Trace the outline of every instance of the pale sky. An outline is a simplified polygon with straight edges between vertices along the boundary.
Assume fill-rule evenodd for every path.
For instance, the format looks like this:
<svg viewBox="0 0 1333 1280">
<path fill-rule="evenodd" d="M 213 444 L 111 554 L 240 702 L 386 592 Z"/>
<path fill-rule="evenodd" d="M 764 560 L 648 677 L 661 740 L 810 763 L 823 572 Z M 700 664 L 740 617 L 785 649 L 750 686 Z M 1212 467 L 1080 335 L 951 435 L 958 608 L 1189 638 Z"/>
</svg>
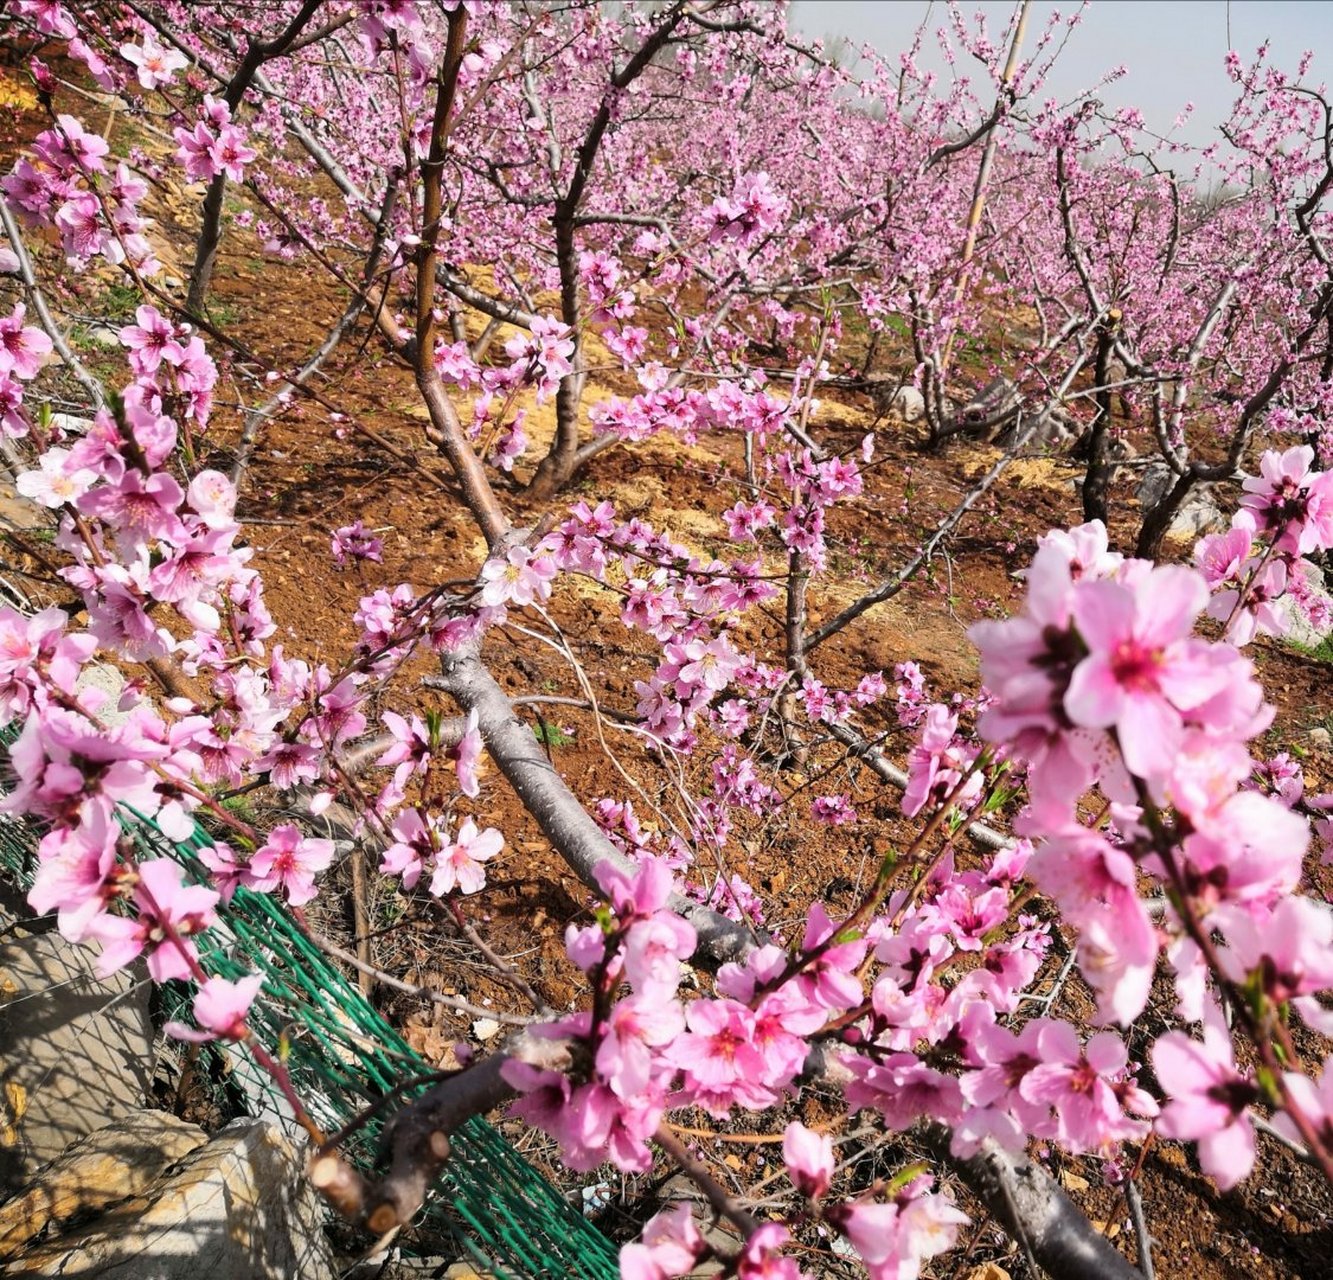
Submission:
<svg viewBox="0 0 1333 1280">
<path fill-rule="evenodd" d="M 1196 104 L 1192 121 L 1176 138 L 1199 145 L 1214 139 L 1216 125 L 1226 118 L 1236 93 L 1222 66 L 1229 44 L 1248 62 L 1264 39 L 1271 40 L 1270 62 L 1293 71 L 1303 50 L 1315 51 L 1307 83 L 1333 82 L 1333 3 L 1328 0 L 1111 0 L 1094 0 L 1070 39 L 1042 95 L 1067 99 L 1116 65 L 1126 65 L 1129 74 L 1099 95 L 1110 107 L 1137 106 L 1154 132 L 1166 132 L 1187 101 Z M 931 30 L 947 23 L 947 5 L 920 0 L 794 0 L 789 20 L 805 36 L 848 36 L 855 44 L 868 43 L 891 60 L 911 44 L 915 29 L 929 13 Z M 992 37 L 998 40 L 1014 5 L 996 0 L 964 0 L 963 13 L 982 11 L 988 16 Z M 1029 21 L 1027 47 L 1029 51 L 1052 10 L 1071 15 L 1078 4 L 1035 3 Z M 920 65 L 943 72 L 945 65 L 934 53 Z"/>
</svg>

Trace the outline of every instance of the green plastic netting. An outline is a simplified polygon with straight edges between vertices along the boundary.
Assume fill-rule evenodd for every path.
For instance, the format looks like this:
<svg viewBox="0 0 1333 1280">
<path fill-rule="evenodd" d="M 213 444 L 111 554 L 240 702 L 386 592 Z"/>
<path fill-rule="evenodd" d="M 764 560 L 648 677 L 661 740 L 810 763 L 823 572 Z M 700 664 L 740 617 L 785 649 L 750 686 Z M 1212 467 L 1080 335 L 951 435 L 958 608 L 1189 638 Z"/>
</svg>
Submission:
<svg viewBox="0 0 1333 1280">
<path fill-rule="evenodd" d="M 330 1133 L 339 1129 L 399 1082 L 431 1069 L 382 1018 L 351 982 L 308 942 L 273 898 L 241 888 L 218 912 L 222 926 L 198 938 L 202 968 L 211 975 L 231 978 L 262 971 L 265 981 L 249 1020 L 270 1051 L 281 1044 L 296 1090 L 313 1117 Z M 454 1239 L 475 1263 L 502 1277 L 570 1277 L 603 1280 L 618 1276 L 616 1246 L 578 1212 L 487 1123 L 475 1118 L 453 1136 L 451 1158 L 424 1215 L 427 1226 Z M 213 842 L 198 825 L 188 843 L 171 842 L 151 821 L 123 812 L 121 822 L 145 857 L 173 856 L 198 879 L 206 879 L 196 852 Z M 31 878 L 39 832 L 27 823 L 0 817 L 0 865 L 21 885 Z M 285 1112 L 274 1087 L 242 1051 L 228 1055 L 250 1110 Z M 364 1166 L 371 1162 L 379 1127 L 372 1122 L 349 1141 L 347 1155 Z M 186 984 L 170 983 L 167 988 L 184 1008 L 191 994 Z"/>
</svg>

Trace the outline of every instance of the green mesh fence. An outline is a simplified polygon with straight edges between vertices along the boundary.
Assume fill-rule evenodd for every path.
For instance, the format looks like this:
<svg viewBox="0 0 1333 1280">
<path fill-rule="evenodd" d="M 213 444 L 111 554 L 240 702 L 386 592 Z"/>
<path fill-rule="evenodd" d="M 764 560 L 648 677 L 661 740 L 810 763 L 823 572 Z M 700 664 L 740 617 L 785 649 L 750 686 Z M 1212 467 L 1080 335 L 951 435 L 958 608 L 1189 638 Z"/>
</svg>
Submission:
<svg viewBox="0 0 1333 1280">
<path fill-rule="evenodd" d="M 272 1051 L 280 1049 L 302 1102 L 326 1131 L 335 1132 L 401 1081 L 431 1070 L 365 999 L 359 989 L 314 948 L 271 897 L 240 888 L 229 904 L 218 908 L 222 926 L 198 939 L 202 968 L 212 976 L 235 978 L 247 972 L 264 974 L 264 985 L 249 1018 L 259 1038 Z M 472 1119 L 452 1137 L 450 1160 L 424 1216 L 426 1226 L 452 1238 L 475 1262 L 501 1277 L 574 1277 L 583 1280 L 607 1280 L 618 1275 L 616 1247 L 565 1200 L 497 1131 L 480 1119 Z M 173 856 L 199 879 L 206 879 L 196 853 L 212 841 L 199 826 L 187 843 L 172 842 L 152 822 L 126 812 L 121 821 L 143 857 Z M 27 823 L 0 818 L 0 866 L 22 885 L 31 879 L 39 833 Z M 229 1064 L 252 1110 L 287 1112 L 274 1086 L 242 1051 L 227 1050 Z M 347 1155 L 364 1167 L 370 1164 L 380 1125 L 372 1122 L 348 1142 Z M 186 1009 L 191 988 L 171 982 L 166 993 Z"/>
</svg>

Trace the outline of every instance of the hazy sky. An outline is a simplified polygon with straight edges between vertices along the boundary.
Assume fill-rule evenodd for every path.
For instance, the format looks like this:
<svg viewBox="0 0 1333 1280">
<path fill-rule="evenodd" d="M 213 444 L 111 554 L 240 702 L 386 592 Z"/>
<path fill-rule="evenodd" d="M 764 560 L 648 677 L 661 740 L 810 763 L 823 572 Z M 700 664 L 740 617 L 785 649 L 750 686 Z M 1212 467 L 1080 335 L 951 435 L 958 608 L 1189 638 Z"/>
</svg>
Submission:
<svg viewBox="0 0 1333 1280">
<path fill-rule="evenodd" d="M 1192 122 L 1177 138 L 1197 144 L 1212 140 L 1214 127 L 1226 118 L 1236 91 L 1222 69 L 1230 25 L 1230 45 L 1248 61 L 1265 38 L 1271 41 L 1274 64 L 1293 70 L 1303 50 L 1315 51 L 1308 83 L 1333 82 L 1333 2 L 1327 0 L 1117 0 L 1094 0 L 1069 42 L 1047 85 L 1047 94 L 1067 98 L 1119 64 L 1128 67 L 1128 75 L 1100 94 L 1110 106 L 1137 105 L 1154 131 L 1166 131 L 1187 101 L 1196 104 Z M 790 17 L 795 28 L 809 36 L 848 36 L 855 44 L 868 43 L 890 59 L 909 46 L 915 29 L 929 13 L 931 30 L 946 22 L 947 5 L 920 0 L 795 0 Z M 963 12 L 985 11 L 994 37 L 998 38 L 1014 5 L 990 0 L 964 0 Z M 1028 50 L 1051 12 L 1074 13 L 1078 4 L 1035 3 L 1028 22 Z M 921 59 L 922 65 L 944 71 L 944 64 L 937 57 Z"/>
</svg>

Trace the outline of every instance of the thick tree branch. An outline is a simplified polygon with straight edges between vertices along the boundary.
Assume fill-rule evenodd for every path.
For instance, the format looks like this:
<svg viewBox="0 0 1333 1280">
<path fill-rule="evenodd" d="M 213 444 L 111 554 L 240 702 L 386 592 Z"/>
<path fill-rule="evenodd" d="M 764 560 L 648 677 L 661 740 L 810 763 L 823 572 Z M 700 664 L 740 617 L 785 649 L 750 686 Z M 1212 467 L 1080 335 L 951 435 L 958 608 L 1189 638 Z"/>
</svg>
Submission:
<svg viewBox="0 0 1333 1280">
<path fill-rule="evenodd" d="M 439 77 L 429 151 L 421 166 L 424 187 L 421 238 L 417 266 L 415 334 L 412 349 L 415 377 L 437 436 L 438 446 L 449 462 L 462 486 L 464 499 L 492 550 L 500 546 L 510 525 L 466 435 L 436 367 L 434 355 L 437 323 L 434 304 L 443 200 L 442 183 L 452 109 L 466 40 L 467 12 L 461 8 L 448 15 L 448 41 Z"/>
<path fill-rule="evenodd" d="M 610 865 L 631 873 L 636 865 L 611 843 L 560 776 L 528 725 L 519 720 L 509 699 L 484 666 L 474 648 L 442 654 L 440 679 L 431 684 L 449 693 L 465 712 L 477 711 L 479 730 L 492 759 L 548 839 L 582 881 L 600 894 L 597 868 Z M 698 953 L 719 962 L 741 958 L 756 942 L 749 929 L 695 902 L 673 894 L 670 906 L 697 930 Z"/>
<path fill-rule="evenodd" d="M 385 1176 L 371 1182 L 342 1160 L 329 1145 L 317 1151 L 310 1164 L 311 1180 L 340 1212 L 380 1235 L 410 1221 L 420 1208 L 449 1155 L 451 1134 L 473 1116 L 483 1116 L 514 1096 L 515 1091 L 501 1075 L 505 1063 L 514 1059 L 548 1071 L 567 1072 L 573 1067 L 570 1042 L 524 1032 L 509 1042 L 504 1053 L 493 1054 L 435 1086 L 397 1113 L 385 1130 L 382 1145 L 389 1157 Z"/>
<path fill-rule="evenodd" d="M 1044 1170 L 1022 1157 L 1012 1155 L 988 1138 L 975 1156 L 961 1160 L 949 1155 L 946 1130 L 936 1130 L 934 1144 L 941 1159 L 946 1159 L 988 1210 L 1053 1280 L 1143 1280 L 1143 1276 L 1094 1227 Z"/>
<path fill-rule="evenodd" d="M 449 1154 L 449 1136 L 469 1118 L 489 1113 L 517 1095 L 502 1075 L 506 1062 L 515 1061 L 563 1075 L 580 1069 L 576 1043 L 523 1031 L 510 1040 L 504 1050 L 443 1081 L 403 1108 L 385 1130 L 387 1169 L 379 1180 L 366 1180 L 326 1147 L 311 1163 L 311 1178 L 341 1209 L 379 1233 L 407 1223 L 419 1209 Z M 950 1155 L 948 1129 L 931 1125 L 924 1135 L 940 1160 L 949 1164 L 989 1210 L 1053 1280 L 1144 1280 L 1141 1274 L 1102 1236 L 1043 1169 L 987 1140 L 976 1155 L 964 1160 Z M 829 1075 L 833 1084 L 843 1073 L 818 1046 L 807 1061 L 807 1074 Z M 728 1200 L 724 1213 L 744 1230 L 753 1223 Z M 666 1142 L 657 1139 L 669 1155 L 677 1155 L 669 1135 Z"/>
</svg>

